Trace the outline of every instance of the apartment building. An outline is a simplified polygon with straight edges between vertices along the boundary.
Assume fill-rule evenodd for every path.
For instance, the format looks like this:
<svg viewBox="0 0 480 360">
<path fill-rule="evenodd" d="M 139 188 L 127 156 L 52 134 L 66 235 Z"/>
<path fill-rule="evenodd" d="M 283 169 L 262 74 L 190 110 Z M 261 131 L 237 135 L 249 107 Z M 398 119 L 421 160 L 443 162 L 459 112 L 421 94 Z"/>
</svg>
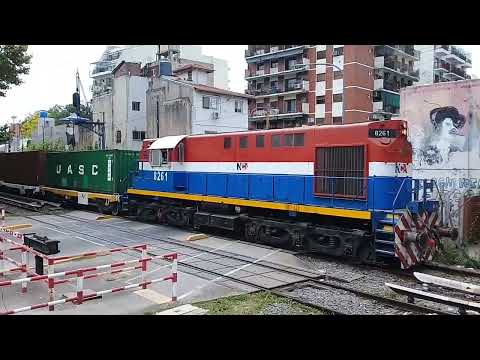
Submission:
<svg viewBox="0 0 480 360">
<path fill-rule="evenodd" d="M 466 80 L 472 78 L 467 73 L 467 69 L 472 68 L 472 59 L 471 54 L 460 47 L 451 45 L 415 45 L 415 49 L 421 53 L 421 58 L 416 64 L 420 77 L 418 84 L 423 85 L 436 83 L 462 80 Z"/>
<path fill-rule="evenodd" d="M 147 138 L 155 138 L 172 135 L 220 133 L 222 132 L 243 131 L 248 129 L 248 101 L 251 96 L 214 87 L 208 84 L 208 76 L 211 70 L 207 68 L 192 65 L 175 71 L 171 74 L 167 71 L 160 71 L 160 76 L 151 78 L 148 84 L 146 109 L 147 115 Z"/>
<path fill-rule="evenodd" d="M 147 128 L 146 95 L 149 79 L 160 76 L 159 59 L 168 60 L 170 70 L 187 81 L 213 86 L 217 80 L 224 86 L 228 86 L 228 67 L 224 60 L 204 56 L 201 52 L 201 47 L 188 45 L 143 45 L 123 48 L 117 47 L 108 47 L 99 61 L 92 63 L 90 75 L 93 80 L 92 91 L 93 120 L 104 124 L 105 136 L 105 145 L 107 149 L 139 150 L 146 135 Z M 98 134 L 92 134 L 89 146 L 97 147 L 101 142 Z M 207 63 L 200 60 L 209 60 L 215 63 Z M 183 58 L 183 51 L 190 58 Z M 219 64 L 218 71 L 214 64 Z M 197 69 L 204 69 L 198 73 Z"/>
<path fill-rule="evenodd" d="M 248 66 L 245 77 L 248 83 L 247 93 L 255 97 L 249 101 L 249 127 L 253 129 L 293 127 L 302 125 L 343 124 L 368 121 L 372 112 L 383 113 L 389 115 L 398 114 L 400 110 L 400 101 L 399 92 L 400 88 L 412 85 L 418 81 L 418 71 L 414 67 L 414 63 L 419 60 L 419 52 L 414 49 L 414 45 L 249 45 L 244 56 Z"/>
</svg>

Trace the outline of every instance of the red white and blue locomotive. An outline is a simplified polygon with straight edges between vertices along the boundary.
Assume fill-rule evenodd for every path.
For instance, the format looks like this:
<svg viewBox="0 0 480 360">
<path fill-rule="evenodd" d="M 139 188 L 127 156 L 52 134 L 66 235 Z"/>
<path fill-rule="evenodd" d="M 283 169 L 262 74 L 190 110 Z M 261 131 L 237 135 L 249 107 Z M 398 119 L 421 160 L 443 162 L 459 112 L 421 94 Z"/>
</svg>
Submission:
<svg viewBox="0 0 480 360">
<path fill-rule="evenodd" d="M 351 256 L 366 261 L 399 260 L 403 269 L 432 258 L 438 244 L 439 237 L 448 233 L 440 224 L 440 202 L 430 199 L 435 184 L 431 181 L 412 180 L 412 148 L 407 139 L 407 122 L 400 119 L 338 126 L 321 126 L 189 136 L 171 136 L 145 141 L 137 173 L 132 178 L 126 199 L 129 208 L 143 218 L 153 217 L 173 225 L 220 228 L 243 233 L 246 240 L 287 248 L 299 248 L 336 256 Z"/>
</svg>

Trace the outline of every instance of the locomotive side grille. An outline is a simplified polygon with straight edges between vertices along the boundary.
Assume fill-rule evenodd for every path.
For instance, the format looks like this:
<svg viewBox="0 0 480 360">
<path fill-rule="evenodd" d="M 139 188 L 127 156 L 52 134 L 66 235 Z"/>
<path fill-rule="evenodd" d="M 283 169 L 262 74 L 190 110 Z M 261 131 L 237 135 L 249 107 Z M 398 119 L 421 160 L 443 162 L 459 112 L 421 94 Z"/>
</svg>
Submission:
<svg viewBox="0 0 480 360">
<path fill-rule="evenodd" d="M 321 194 L 325 194 L 341 196 L 365 197 L 364 180 L 364 170 L 365 164 L 364 146 L 343 146 L 341 147 L 321 147 L 316 149 L 315 184 L 315 192 Z"/>
</svg>

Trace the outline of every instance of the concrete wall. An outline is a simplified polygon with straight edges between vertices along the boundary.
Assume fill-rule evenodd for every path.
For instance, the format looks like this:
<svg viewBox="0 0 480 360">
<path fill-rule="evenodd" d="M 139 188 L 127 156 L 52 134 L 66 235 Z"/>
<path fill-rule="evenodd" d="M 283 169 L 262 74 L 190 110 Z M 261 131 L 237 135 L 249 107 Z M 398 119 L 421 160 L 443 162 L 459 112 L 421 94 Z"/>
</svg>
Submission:
<svg viewBox="0 0 480 360">
<path fill-rule="evenodd" d="M 140 76 L 131 76 L 126 75 L 114 78 L 112 93 L 93 98 L 92 102 L 94 110 L 94 120 L 100 122 L 105 121 L 105 141 L 107 149 L 140 150 L 142 145 L 142 140 L 133 140 L 133 131 L 146 131 L 146 91 L 148 87 L 148 79 Z M 140 111 L 136 111 L 132 110 L 132 102 L 140 102 Z M 121 143 L 116 143 L 116 135 L 117 131 L 121 131 Z M 92 143 L 99 143 L 97 134 Z"/>
<path fill-rule="evenodd" d="M 229 78 L 228 73 L 229 71 L 228 62 L 225 60 L 202 54 L 202 47 L 198 45 L 180 45 L 180 54 L 181 58 L 190 59 L 213 64 L 215 70 L 213 74 L 209 74 L 209 76 L 213 76 L 213 86 L 224 89 L 229 90 Z"/>
<path fill-rule="evenodd" d="M 156 78 L 151 80 L 149 89 L 147 92 L 147 138 L 157 138 L 157 103 L 158 101 L 159 137 L 171 135 L 191 134 L 192 120 L 193 87 L 162 79 Z"/>
<path fill-rule="evenodd" d="M 241 131 L 248 130 L 248 113 L 247 109 L 248 105 L 247 99 L 202 92 L 195 92 L 194 97 L 194 108 L 195 110 L 192 119 L 192 134 L 203 134 L 206 132 L 219 132 Z M 213 97 L 217 98 L 218 105 L 217 109 L 203 109 L 203 96 Z M 242 112 L 240 113 L 235 112 L 235 100 L 242 101 Z M 214 119 L 213 113 L 218 112 L 218 119 Z"/>
<path fill-rule="evenodd" d="M 454 82 L 440 83 L 432 85 L 409 87 L 401 91 L 401 116 L 409 122 L 409 138 L 412 143 L 414 152 L 413 176 L 417 178 L 435 179 L 444 194 L 444 198 L 450 203 L 449 212 L 454 226 L 459 226 L 459 200 L 467 193 L 479 193 L 480 189 L 480 79 Z M 430 112 L 443 107 L 450 107 L 450 114 L 445 111 Z"/>
<path fill-rule="evenodd" d="M 157 133 L 156 106 L 158 100 L 159 108 L 159 136 L 190 134 L 203 134 L 206 132 L 222 132 L 248 130 L 247 100 L 242 98 L 201 92 L 196 91 L 192 86 L 168 80 L 155 78 L 149 83 L 151 84 L 147 93 L 147 138 L 157 138 Z M 218 109 L 203 109 L 202 96 L 212 96 L 218 99 Z M 243 110 L 240 114 L 235 112 L 235 100 L 239 100 L 243 101 Z M 213 112 L 218 112 L 218 119 L 214 119 Z"/>
<path fill-rule="evenodd" d="M 420 78 L 417 84 L 420 85 L 433 84 L 434 78 L 433 68 L 434 66 L 434 45 L 414 45 L 414 49 L 420 51 L 420 61 L 415 61 L 414 66 L 414 70 L 419 69 L 419 74 Z"/>
</svg>

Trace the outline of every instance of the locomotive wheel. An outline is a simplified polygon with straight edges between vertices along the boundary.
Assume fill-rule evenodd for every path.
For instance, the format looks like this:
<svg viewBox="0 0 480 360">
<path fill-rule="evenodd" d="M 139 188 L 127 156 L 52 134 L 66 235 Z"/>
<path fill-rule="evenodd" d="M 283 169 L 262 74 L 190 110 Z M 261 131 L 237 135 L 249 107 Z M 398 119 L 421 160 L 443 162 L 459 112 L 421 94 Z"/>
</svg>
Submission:
<svg viewBox="0 0 480 360">
<path fill-rule="evenodd" d="M 244 233 L 246 241 L 254 243 L 258 241 L 259 240 L 258 235 L 258 229 L 257 224 L 256 224 L 252 222 L 249 222 L 245 224 L 245 231 Z"/>
<path fill-rule="evenodd" d="M 120 204 L 121 203 L 117 202 L 112 205 L 111 215 L 112 214 L 114 216 L 118 216 L 120 212 Z"/>
</svg>

